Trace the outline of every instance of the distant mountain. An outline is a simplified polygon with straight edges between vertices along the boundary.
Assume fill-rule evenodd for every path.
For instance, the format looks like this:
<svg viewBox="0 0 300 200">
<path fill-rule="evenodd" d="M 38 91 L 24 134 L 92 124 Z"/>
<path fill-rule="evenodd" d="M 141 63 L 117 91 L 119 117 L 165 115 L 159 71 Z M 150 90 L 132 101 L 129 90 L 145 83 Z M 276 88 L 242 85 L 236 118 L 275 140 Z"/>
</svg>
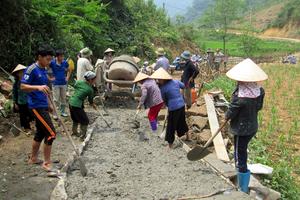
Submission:
<svg viewBox="0 0 300 200">
<path fill-rule="evenodd" d="M 214 3 L 214 0 L 193 0 L 192 5 L 188 7 L 188 10 L 184 16 L 186 22 L 191 22 L 195 20 L 200 18 L 205 12 L 208 7 Z"/>
<path fill-rule="evenodd" d="M 162 7 L 165 5 L 165 8 L 168 14 L 171 18 L 177 16 L 175 15 L 180 15 L 184 16 L 186 14 L 187 10 L 187 8 L 191 6 L 193 2 L 193 0 L 158 0 L 154 0 L 154 2 L 157 6 Z"/>
</svg>

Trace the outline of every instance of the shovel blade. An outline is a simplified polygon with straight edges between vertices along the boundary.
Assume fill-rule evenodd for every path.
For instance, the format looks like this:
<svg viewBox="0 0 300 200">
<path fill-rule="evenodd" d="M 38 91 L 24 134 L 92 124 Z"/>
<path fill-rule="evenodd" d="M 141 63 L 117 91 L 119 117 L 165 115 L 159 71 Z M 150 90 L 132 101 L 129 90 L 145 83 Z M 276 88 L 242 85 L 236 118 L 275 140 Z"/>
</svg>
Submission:
<svg viewBox="0 0 300 200">
<path fill-rule="evenodd" d="M 188 160 L 192 161 L 196 161 L 202 159 L 207 156 L 207 155 L 211 153 L 211 152 L 207 150 L 208 149 L 200 146 L 197 146 L 195 147 L 191 150 L 188 152 L 187 156 Z"/>
<path fill-rule="evenodd" d="M 165 139 L 166 134 L 166 130 L 163 130 L 159 137 L 162 139 Z"/>
</svg>

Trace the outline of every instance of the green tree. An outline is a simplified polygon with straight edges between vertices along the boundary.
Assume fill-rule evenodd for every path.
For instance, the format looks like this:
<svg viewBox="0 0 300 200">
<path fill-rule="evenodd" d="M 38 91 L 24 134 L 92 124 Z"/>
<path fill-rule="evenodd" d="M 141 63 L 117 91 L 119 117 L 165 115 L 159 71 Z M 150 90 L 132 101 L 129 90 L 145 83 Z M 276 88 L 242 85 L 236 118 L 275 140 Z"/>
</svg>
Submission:
<svg viewBox="0 0 300 200">
<path fill-rule="evenodd" d="M 207 9 L 206 13 L 202 20 L 206 25 L 206 26 L 215 30 L 217 34 L 220 34 L 222 38 L 223 42 L 223 49 L 226 49 L 226 40 L 228 33 L 229 26 L 232 21 L 237 19 L 241 14 L 242 9 L 241 9 L 244 5 L 244 0 L 215 0 L 215 3 Z"/>
</svg>

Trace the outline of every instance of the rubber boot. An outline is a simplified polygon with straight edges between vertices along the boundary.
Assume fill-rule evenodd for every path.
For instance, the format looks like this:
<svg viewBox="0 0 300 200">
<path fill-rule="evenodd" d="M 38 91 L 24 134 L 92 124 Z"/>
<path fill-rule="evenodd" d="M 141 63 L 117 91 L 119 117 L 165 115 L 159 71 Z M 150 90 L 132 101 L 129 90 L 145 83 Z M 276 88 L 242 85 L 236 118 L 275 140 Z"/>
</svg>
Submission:
<svg viewBox="0 0 300 200">
<path fill-rule="evenodd" d="M 65 111 L 65 107 L 67 107 L 65 105 L 61 105 L 61 116 L 66 117 L 68 117 L 68 115 Z"/>
<path fill-rule="evenodd" d="M 81 140 L 84 140 L 85 139 L 88 126 L 89 125 L 81 125 L 80 128 L 80 136 Z"/>
<path fill-rule="evenodd" d="M 239 187 L 242 192 L 249 193 L 249 188 L 248 188 L 250 180 L 250 176 L 251 174 L 249 170 L 245 173 L 238 172 L 238 181 Z"/>
<path fill-rule="evenodd" d="M 157 129 L 157 121 L 156 120 L 154 121 L 150 121 L 151 129 L 152 131 L 156 131 Z"/>
<path fill-rule="evenodd" d="M 80 136 L 78 132 L 78 123 L 73 123 L 72 128 L 73 135 L 74 135 L 79 137 Z"/>
</svg>

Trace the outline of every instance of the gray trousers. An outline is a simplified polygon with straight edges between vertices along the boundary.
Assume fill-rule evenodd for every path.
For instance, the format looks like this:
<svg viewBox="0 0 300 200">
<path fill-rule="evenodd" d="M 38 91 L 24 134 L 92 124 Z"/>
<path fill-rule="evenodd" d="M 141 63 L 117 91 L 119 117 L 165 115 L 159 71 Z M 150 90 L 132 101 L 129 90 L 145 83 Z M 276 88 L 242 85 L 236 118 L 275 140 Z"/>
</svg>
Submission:
<svg viewBox="0 0 300 200">
<path fill-rule="evenodd" d="M 65 106 L 67 105 L 66 100 L 67 85 L 53 85 L 53 92 L 54 100 L 56 104 L 56 106 L 61 107 L 61 106 Z"/>
</svg>

